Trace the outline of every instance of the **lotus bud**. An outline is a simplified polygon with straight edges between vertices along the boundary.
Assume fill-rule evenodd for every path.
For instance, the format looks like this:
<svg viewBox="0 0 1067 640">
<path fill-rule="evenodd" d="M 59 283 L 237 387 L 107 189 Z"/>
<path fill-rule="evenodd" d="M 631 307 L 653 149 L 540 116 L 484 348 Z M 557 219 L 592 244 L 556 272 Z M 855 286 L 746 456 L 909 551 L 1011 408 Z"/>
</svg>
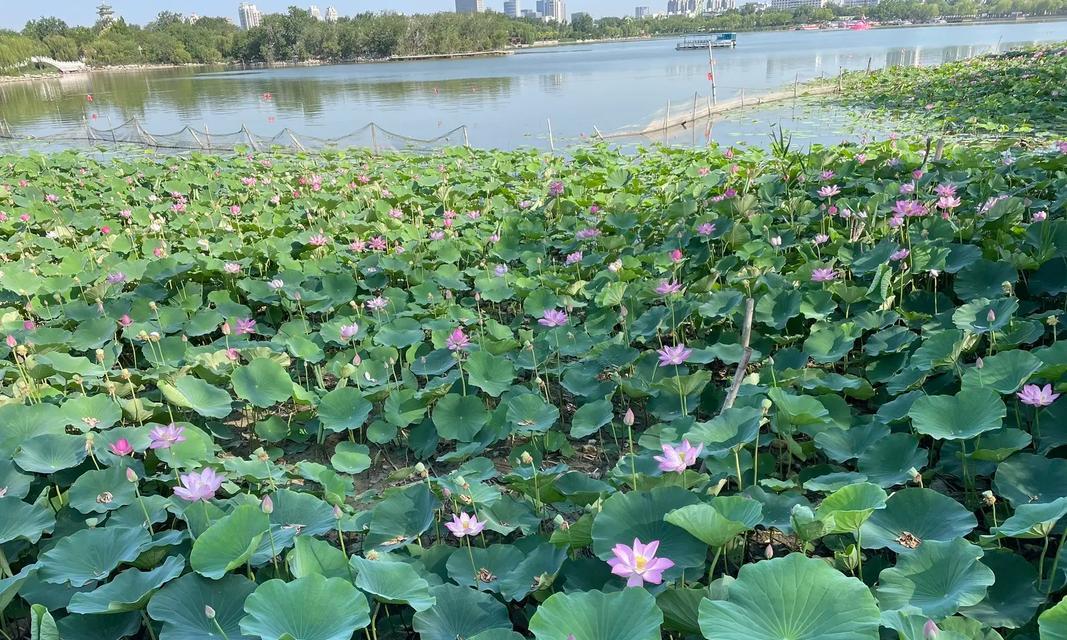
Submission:
<svg viewBox="0 0 1067 640">
<path fill-rule="evenodd" d="M 908 475 L 911 477 L 913 482 L 917 484 L 922 484 L 922 477 L 919 471 L 913 467 L 908 470 Z"/>
<path fill-rule="evenodd" d="M 979 357 L 976 360 L 975 365 L 977 369 L 980 369 L 984 368 L 984 362 L 983 358 Z"/>
<path fill-rule="evenodd" d="M 333 509 L 333 515 L 335 519 L 340 520 L 343 514 L 343 513 L 339 506 L 335 505 Z"/>
<path fill-rule="evenodd" d="M 940 630 L 934 621 L 928 619 L 924 625 L 923 630 L 923 634 L 924 640 L 934 640 L 940 636 Z"/>
<path fill-rule="evenodd" d="M 138 482 L 138 474 L 130 467 L 126 467 L 126 478 L 130 483 L 134 483 Z"/>
<path fill-rule="evenodd" d="M 525 465 L 532 465 L 534 461 L 532 457 L 528 451 L 523 451 L 520 457 L 520 461 Z"/>
<path fill-rule="evenodd" d="M 635 422 L 635 417 L 634 413 L 632 409 L 628 407 L 623 417 L 623 424 L 628 427 L 633 426 Z"/>
<path fill-rule="evenodd" d="M 126 381 L 129 381 L 131 377 L 131 374 L 129 370 L 125 368 L 123 368 L 120 373 L 122 379 Z"/>
<path fill-rule="evenodd" d="M 216 612 L 210 605 L 205 605 L 204 610 L 204 614 L 206 618 L 210 620 L 214 620 L 216 616 Z"/>
<path fill-rule="evenodd" d="M 556 527 L 562 530 L 566 530 L 569 529 L 569 524 L 561 514 L 557 514 L 554 518 L 553 521 Z"/>
<path fill-rule="evenodd" d="M 764 555 L 765 559 L 769 560 L 774 558 L 775 554 L 773 546 L 771 544 L 767 544 L 764 551 Z"/>
<path fill-rule="evenodd" d="M 1002 283 L 1002 290 L 1005 295 L 1011 295 L 1013 287 L 1013 283 L 1006 281 Z"/>
<path fill-rule="evenodd" d="M 457 476 L 453 479 L 457 486 L 465 487 L 469 486 L 467 482 L 463 476 Z"/>
<path fill-rule="evenodd" d="M 982 492 L 981 496 L 985 505 L 988 506 L 992 506 L 997 503 L 997 499 L 991 490 L 987 490 Z"/>
<path fill-rule="evenodd" d="M 265 495 L 262 499 L 261 504 L 261 508 L 262 512 L 269 515 L 274 512 L 274 507 L 273 502 L 269 495 Z"/>
<path fill-rule="evenodd" d="M 995 321 L 996 319 L 996 315 L 994 310 L 990 309 L 987 314 L 987 321 L 991 323 Z"/>
<path fill-rule="evenodd" d="M 442 495 L 445 499 L 449 498 L 452 494 L 452 492 L 446 487 L 441 487 Z"/>
<path fill-rule="evenodd" d="M 368 560 L 374 561 L 380 559 L 380 553 L 375 550 L 369 550 L 365 555 Z"/>
</svg>

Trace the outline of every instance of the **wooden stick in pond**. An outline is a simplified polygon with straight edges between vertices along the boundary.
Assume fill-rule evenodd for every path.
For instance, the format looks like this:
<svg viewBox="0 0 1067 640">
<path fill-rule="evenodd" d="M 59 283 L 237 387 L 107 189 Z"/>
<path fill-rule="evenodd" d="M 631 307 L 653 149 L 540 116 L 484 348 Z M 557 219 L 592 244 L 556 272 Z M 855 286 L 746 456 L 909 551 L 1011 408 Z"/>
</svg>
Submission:
<svg viewBox="0 0 1067 640">
<path fill-rule="evenodd" d="M 555 152 L 554 135 L 551 121 L 551 117 L 547 119 L 550 148 L 553 153 Z"/>
<path fill-rule="evenodd" d="M 746 370 L 752 356 L 752 350 L 750 346 L 751 333 L 754 311 L 754 298 L 746 298 L 746 305 L 742 331 L 742 341 L 743 353 L 735 372 L 734 378 L 719 415 L 723 413 L 734 405 Z"/>
</svg>

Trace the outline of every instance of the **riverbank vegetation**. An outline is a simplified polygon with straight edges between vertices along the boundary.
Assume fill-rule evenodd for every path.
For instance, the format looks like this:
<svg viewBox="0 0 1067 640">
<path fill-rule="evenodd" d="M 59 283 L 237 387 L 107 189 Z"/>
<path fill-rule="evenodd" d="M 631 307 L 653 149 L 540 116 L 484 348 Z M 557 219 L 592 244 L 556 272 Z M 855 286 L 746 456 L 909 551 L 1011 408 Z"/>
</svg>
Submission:
<svg viewBox="0 0 1067 640">
<path fill-rule="evenodd" d="M 929 67 L 902 65 L 869 73 L 856 72 L 845 74 L 841 82 L 842 91 L 834 100 L 858 109 L 874 109 L 916 131 L 971 135 L 999 134 L 1061 138 L 1067 137 L 1067 42 L 988 55 Z"/>
<path fill-rule="evenodd" d="M 680 16 L 642 20 L 581 16 L 570 24 L 560 25 L 529 19 L 515 20 L 496 13 L 465 15 L 442 13 L 429 15 L 363 14 L 329 23 L 314 19 L 307 11 L 293 7 L 287 13 L 266 15 L 261 26 L 244 32 L 223 18 L 202 18 L 192 25 L 174 12 L 162 12 L 153 23 L 140 27 L 121 20 L 109 26 L 71 27 L 55 17 L 30 21 L 20 34 L 0 32 L 0 70 L 26 61 L 27 51 L 61 60 L 83 59 L 94 66 L 239 62 L 342 61 L 381 59 L 393 56 L 489 51 L 538 42 L 658 36 L 712 30 L 760 30 L 830 20 L 839 15 L 856 15 L 856 9 L 833 6 L 822 9 L 803 7 L 791 11 L 742 9 L 714 17 L 691 18 Z M 1049 16 L 1067 11 L 1065 0 L 999 0 L 982 3 L 971 0 L 920 2 L 916 0 L 890 0 L 866 9 L 866 15 L 874 19 L 928 21 L 941 16 L 971 17 L 1020 15 Z"/>
<path fill-rule="evenodd" d="M 251 154 L 96 160 L 77 153 L 4 157 L 0 202 L 0 625 L 9 637 L 114 640 L 126 637 L 331 640 L 396 639 L 681 640 L 1061 638 L 1067 635 L 1063 522 L 1067 505 L 1067 344 L 1060 337 L 1067 296 L 1067 143 L 1028 149 L 933 148 L 900 140 L 797 152 L 783 136 L 770 150 L 660 150 L 633 157 L 598 146 L 563 159 L 532 151 L 490 152 L 452 149 L 425 156 Z"/>
</svg>

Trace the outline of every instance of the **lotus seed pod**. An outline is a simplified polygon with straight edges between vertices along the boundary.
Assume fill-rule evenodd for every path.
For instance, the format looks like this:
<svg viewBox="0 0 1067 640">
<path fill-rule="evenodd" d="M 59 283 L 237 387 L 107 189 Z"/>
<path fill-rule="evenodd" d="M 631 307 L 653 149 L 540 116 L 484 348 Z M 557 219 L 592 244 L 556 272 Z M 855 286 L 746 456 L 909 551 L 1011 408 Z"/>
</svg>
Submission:
<svg viewBox="0 0 1067 640">
<path fill-rule="evenodd" d="M 380 553 L 375 550 L 371 550 L 366 553 L 366 557 L 368 560 L 375 561 L 380 558 Z"/>
<path fill-rule="evenodd" d="M 103 364 L 105 357 L 105 352 L 101 349 L 95 349 L 95 355 L 97 362 Z"/>
<path fill-rule="evenodd" d="M 418 462 L 414 467 L 415 473 L 424 478 L 428 476 L 428 472 L 425 465 L 421 462 Z"/>
<path fill-rule="evenodd" d="M 534 461 L 533 457 L 527 451 L 523 451 L 520 457 L 520 461 L 525 465 L 532 465 Z"/>
<path fill-rule="evenodd" d="M 997 499 L 992 491 L 987 490 L 982 492 L 982 497 L 983 501 L 986 506 L 992 506 L 997 503 Z"/>
</svg>

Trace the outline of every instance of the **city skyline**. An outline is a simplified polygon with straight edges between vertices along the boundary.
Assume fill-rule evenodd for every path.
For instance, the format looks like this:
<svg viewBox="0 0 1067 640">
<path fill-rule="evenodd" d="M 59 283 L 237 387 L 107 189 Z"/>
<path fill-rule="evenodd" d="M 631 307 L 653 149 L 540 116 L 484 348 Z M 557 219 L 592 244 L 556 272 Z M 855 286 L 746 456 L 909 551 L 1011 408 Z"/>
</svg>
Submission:
<svg viewBox="0 0 1067 640">
<path fill-rule="evenodd" d="M 142 0 L 109 0 L 117 16 L 135 24 L 145 24 L 151 21 L 162 11 L 172 11 L 188 15 L 229 18 L 239 25 L 239 1 L 219 0 L 148 1 Z M 0 29 L 21 30 L 28 21 L 44 17 L 58 17 L 73 26 L 95 24 L 97 2 L 82 0 L 49 0 L 43 8 L 38 4 L 13 4 L 0 13 Z M 403 13 L 455 12 L 455 0 L 331 0 L 329 4 L 336 7 L 339 16 L 349 16 L 369 11 L 392 10 Z M 635 8 L 629 3 L 623 4 L 618 0 L 570 0 L 566 3 L 568 12 L 586 12 L 595 17 L 614 16 L 632 16 Z M 308 10 L 308 3 L 290 0 L 255 0 L 260 14 L 285 12 L 291 4 Z M 641 4 L 650 5 L 653 13 L 662 13 L 666 7 L 666 0 L 642 0 Z M 504 12 L 504 0 L 485 0 L 486 10 Z M 534 9 L 535 0 L 520 0 L 521 9 Z M 325 11 L 324 3 L 318 5 Z"/>
</svg>

